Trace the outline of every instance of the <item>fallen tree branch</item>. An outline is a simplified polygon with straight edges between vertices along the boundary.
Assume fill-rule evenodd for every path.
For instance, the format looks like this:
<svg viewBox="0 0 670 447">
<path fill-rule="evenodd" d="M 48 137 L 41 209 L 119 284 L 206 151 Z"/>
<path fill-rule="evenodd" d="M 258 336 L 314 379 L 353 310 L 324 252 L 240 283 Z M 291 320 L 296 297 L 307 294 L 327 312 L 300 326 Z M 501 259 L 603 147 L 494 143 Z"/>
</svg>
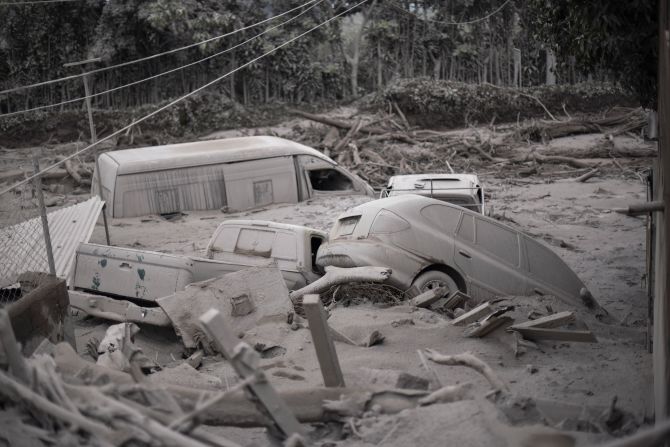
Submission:
<svg viewBox="0 0 670 447">
<path fill-rule="evenodd" d="M 470 391 L 472 388 L 472 383 L 468 382 L 462 384 L 445 386 L 435 391 L 429 395 L 419 400 L 419 405 L 424 406 L 439 403 L 449 403 L 467 399 Z"/>
<path fill-rule="evenodd" d="M 428 359 L 438 364 L 454 366 L 466 366 L 475 370 L 484 376 L 495 390 L 500 391 L 507 391 L 509 390 L 506 384 L 499 379 L 490 367 L 490 366 L 469 352 L 455 355 L 444 355 L 436 351 L 427 348 L 425 351 Z"/>
<path fill-rule="evenodd" d="M 310 284 L 289 294 L 289 296 L 294 305 L 300 305 L 302 297 L 307 294 L 317 294 L 339 284 L 354 282 L 382 282 L 389 278 L 392 269 L 381 267 L 355 267 L 353 268 L 329 268 L 324 276 Z"/>
<path fill-rule="evenodd" d="M 599 173 L 599 168 L 596 167 L 590 171 L 574 179 L 575 182 L 584 182 Z"/>
<path fill-rule="evenodd" d="M 22 401 L 17 401 L 28 405 L 32 408 L 44 413 L 64 423 L 69 424 L 74 427 L 78 427 L 88 432 L 105 440 L 111 441 L 114 435 L 113 431 L 103 424 L 92 421 L 85 417 L 77 413 L 72 412 L 52 402 L 11 378 L 0 370 L 0 393 L 10 400 L 14 400 L 18 397 Z"/>
</svg>

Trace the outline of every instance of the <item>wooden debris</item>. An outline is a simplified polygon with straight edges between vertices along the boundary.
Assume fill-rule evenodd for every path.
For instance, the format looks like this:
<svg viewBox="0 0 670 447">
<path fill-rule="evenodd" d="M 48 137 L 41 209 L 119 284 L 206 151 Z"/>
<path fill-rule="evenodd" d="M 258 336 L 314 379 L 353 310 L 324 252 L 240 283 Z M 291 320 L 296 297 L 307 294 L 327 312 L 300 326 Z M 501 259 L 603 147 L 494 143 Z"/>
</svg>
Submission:
<svg viewBox="0 0 670 447">
<path fill-rule="evenodd" d="M 338 152 L 345 147 L 346 147 L 349 142 L 361 128 L 362 122 L 360 116 L 356 121 L 350 128 L 346 135 L 341 139 L 333 149 L 333 152 L 337 153 Z"/>
<path fill-rule="evenodd" d="M 409 301 L 410 305 L 415 307 L 426 308 L 428 307 L 442 298 L 449 289 L 446 287 L 442 287 L 440 288 L 430 289 L 416 296 Z"/>
<path fill-rule="evenodd" d="M 330 330 L 326 320 L 325 312 L 319 296 L 315 294 L 304 295 L 303 302 L 303 307 L 306 315 L 309 322 L 309 326 L 325 386 L 330 387 L 345 387 L 344 380 L 333 341 L 330 335 Z"/>
<path fill-rule="evenodd" d="M 70 306 L 81 310 L 89 315 L 118 322 L 124 322 L 143 323 L 158 326 L 170 327 L 172 324 L 166 313 L 159 307 L 142 307 L 130 302 L 126 300 L 119 300 L 100 295 L 96 295 L 74 290 L 68 291 Z"/>
<path fill-rule="evenodd" d="M 465 303 L 471 300 L 470 296 L 459 291 L 456 291 L 450 295 L 444 304 L 440 307 L 443 309 L 447 309 L 451 310 L 457 307 L 461 307 Z"/>
<path fill-rule="evenodd" d="M 575 179 L 575 182 L 584 182 L 599 173 L 600 169 L 596 167 L 588 172 L 580 176 Z"/>
<path fill-rule="evenodd" d="M 514 330 L 520 332 L 523 337 L 532 340 L 550 340 L 576 342 L 599 342 L 592 332 L 587 330 L 566 330 L 550 328 L 530 327 L 514 328 Z"/>
<path fill-rule="evenodd" d="M 70 411 L 38 394 L 26 386 L 12 379 L 0 370 L 0 394 L 3 394 L 7 401 L 11 401 L 17 397 L 21 398 L 21 403 L 41 412 L 43 412 L 60 421 L 82 429 L 92 434 L 110 442 L 113 440 L 113 431 L 103 424 L 92 421 L 80 414 Z"/>
<path fill-rule="evenodd" d="M 182 291 L 156 300 L 161 309 L 167 314 L 173 326 L 187 348 L 197 348 L 201 331 L 197 316 L 213 308 L 219 310 L 227 319 L 233 333 L 245 332 L 252 329 L 261 321 L 274 321 L 278 324 L 287 324 L 288 315 L 294 310 L 288 297 L 289 293 L 282 275 L 277 266 L 272 267 L 253 267 L 226 274 L 216 278 L 190 284 Z"/>
<path fill-rule="evenodd" d="M 620 208 L 614 209 L 614 211 L 621 214 L 625 214 L 630 216 L 634 216 L 646 214 L 653 212 L 660 211 L 664 211 L 664 206 L 663 202 L 657 201 L 651 201 L 642 203 L 632 204 L 625 208 Z"/>
<path fill-rule="evenodd" d="M 485 302 L 457 318 L 451 321 L 451 324 L 457 326 L 464 326 L 478 320 L 484 316 L 490 314 L 493 310 L 489 303 Z"/>
<path fill-rule="evenodd" d="M 515 330 L 521 328 L 530 328 L 534 327 L 539 328 L 555 328 L 575 321 L 575 317 L 574 312 L 568 311 L 558 313 L 542 317 L 510 326 L 509 330 Z"/>
<path fill-rule="evenodd" d="M 513 349 L 516 358 L 526 353 L 526 348 L 530 348 L 539 349 L 537 345 L 531 341 L 525 340 L 521 334 L 517 331 L 513 331 L 512 333 L 514 337 L 514 342 Z"/>
<path fill-rule="evenodd" d="M 506 384 L 500 380 L 490 367 L 490 366 L 469 352 L 455 355 L 444 355 L 436 351 L 430 349 L 426 349 L 425 352 L 428 359 L 438 364 L 455 366 L 456 365 L 469 367 L 475 370 L 484 376 L 495 390 L 500 391 L 508 391 L 508 388 Z"/>
<path fill-rule="evenodd" d="M 4 354 L 13 376 L 25 384 L 30 384 L 30 376 L 14 334 L 9 316 L 6 310 L 0 308 L 0 342 L 3 348 Z"/>
<path fill-rule="evenodd" d="M 226 322 L 220 312 L 215 309 L 211 309 L 200 317 L 200 321 L 209 338 L 231 363 L 240 377 L 244 379 L 256 376 L 257 380 L 245 387 L 259 402 L 286 438 L 295 433 L 305 437 L 304 430 L 287 405 L 265 378 L 263 371 L 256 368 L 259 356 L 254 350 L 245 343 L 241 342 L 229 329 Z"/>
<path fill-rule="evenodd" d="M 490 316 L 480 322 L 472 323 L 464 332 L 464 337 L 472 338 L 473 337 L 482 337 L 513 321 L 512 317 L 504 316 Z"/>
</svg>

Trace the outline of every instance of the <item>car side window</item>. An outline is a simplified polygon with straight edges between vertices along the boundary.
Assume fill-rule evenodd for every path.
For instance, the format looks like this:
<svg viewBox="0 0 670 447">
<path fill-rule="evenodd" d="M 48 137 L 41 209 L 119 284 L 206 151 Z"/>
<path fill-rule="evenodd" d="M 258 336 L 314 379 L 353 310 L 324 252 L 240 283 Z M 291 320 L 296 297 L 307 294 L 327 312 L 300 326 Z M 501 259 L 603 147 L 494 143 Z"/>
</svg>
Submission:
<svg viewBox="0 0 670 447">
<path fill-rule="evenodd" d="M 455 231 L 459 221 L 461 213 L 459 210 L 446 206 L 434 204 L 436 205 L 428 205 L 421 210 L 421 214 L 430 222 L 438 227 L 442 231 L 448 234 L 453 234 Z"/>
<path fill-rule="evenodd" d="M 467 214 L 463 214 L 463 217 L 457 233 L 460 238 L 468 242 L 474 242 L 474 221 L 473 217 Z"/>
<path fill-rule="evenodd" d="M 516 232 L 490 222 L 480 219 L 476 219 L 476 231 L 477 237 L 476 244 L 482 248 L 505 262 L 514 266 L 519 266 L 519 243 L 518 236 Z"/>
</svg>

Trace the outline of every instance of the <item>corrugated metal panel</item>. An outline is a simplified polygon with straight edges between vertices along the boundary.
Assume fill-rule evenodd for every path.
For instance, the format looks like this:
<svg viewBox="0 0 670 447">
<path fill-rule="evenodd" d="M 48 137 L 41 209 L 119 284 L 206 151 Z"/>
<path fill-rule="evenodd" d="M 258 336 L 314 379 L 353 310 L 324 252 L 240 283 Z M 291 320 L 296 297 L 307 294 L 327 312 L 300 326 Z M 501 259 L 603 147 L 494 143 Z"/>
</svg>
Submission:
<svg viewBox="0 0 670 447">
<path fill-rule="evenodd" d="M 19 275 L 26 272 L 49 272 L 48 263 L 40 218 L 38 217 L 7 228 L 0 229 L 0 288 L 16 283 Z M 47 215 L 57 276 L 68 279 L 73 262 L 76 249 L 81 242 L 88 242 L 104 203 L 96 196 L 84 202 L 52 212 Z"/>
</svg>

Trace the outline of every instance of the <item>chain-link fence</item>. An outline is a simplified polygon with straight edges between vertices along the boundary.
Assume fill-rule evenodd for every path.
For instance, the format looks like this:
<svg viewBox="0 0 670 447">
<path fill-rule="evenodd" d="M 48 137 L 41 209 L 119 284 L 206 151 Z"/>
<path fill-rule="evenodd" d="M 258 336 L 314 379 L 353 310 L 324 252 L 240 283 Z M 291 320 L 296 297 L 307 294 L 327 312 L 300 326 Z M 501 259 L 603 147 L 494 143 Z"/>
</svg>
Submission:
<svg viewBox="0 0 670 447">
<path fill-rule="evenodd" d="M 40 182 L 36 181 L 21 185 L 5 193 L 0 195 L 0 308 L 15 301 L 28 291 L 36 287 L 50 274 L 54 274 L 53 258 L 49 260 L 51 253 L 51 246 L 48 235 L 44 230 L 46 223 L 46 210 L 42 196 L 41 186 Z M 30 161 L 23 169 L 33 165 Z"/>
</svg>

